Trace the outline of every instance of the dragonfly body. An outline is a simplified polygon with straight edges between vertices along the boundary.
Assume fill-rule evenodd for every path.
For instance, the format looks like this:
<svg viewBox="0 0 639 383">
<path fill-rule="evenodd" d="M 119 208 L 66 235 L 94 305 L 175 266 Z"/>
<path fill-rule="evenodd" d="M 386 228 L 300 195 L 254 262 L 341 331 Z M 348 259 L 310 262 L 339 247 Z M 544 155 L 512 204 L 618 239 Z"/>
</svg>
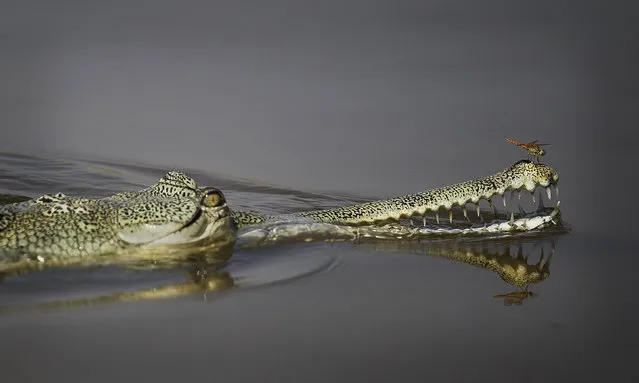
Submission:
<svg viewBox="0 0 639 383">
<path fill-rule="evenodd" d="M 515 145 L 525 149 L 529 152 L 531 161 L 536 160 L 539 164 L 539 157 L 545 155 L 545 150 L 540 146 L 550 145 L 548 144 L 539 144 L 537 140 L 527 143 L 522 143 L 513 139 L 508 138 L 505 140 Z"/>
</svg>

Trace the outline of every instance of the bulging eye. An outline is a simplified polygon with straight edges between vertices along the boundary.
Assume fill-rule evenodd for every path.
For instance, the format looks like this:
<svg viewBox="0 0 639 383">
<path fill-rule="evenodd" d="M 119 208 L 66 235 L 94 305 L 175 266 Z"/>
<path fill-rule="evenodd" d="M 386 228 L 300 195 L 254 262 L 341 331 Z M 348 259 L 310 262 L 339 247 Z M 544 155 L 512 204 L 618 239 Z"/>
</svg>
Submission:
<svg viewBox="0 0 639 383">
<path fill-rule="evenodd" d="M 225 201 L 224 197 L 221 191 L 212 188 L 207 190 L 205 194 L 202 199 L 201 204 L 207 207 L 216 207 L 222 205 Z"/>
</svg>

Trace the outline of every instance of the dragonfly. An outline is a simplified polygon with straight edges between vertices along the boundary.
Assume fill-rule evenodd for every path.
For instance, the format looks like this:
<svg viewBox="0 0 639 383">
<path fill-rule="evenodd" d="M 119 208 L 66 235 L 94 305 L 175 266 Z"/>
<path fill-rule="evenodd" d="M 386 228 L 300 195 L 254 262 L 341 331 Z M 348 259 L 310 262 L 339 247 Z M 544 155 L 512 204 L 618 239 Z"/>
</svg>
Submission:
<svg viewBox="0 0 639 383">
<path fill-rule="evenodd" d="M 522 305 L 523 301 L 528 298 L 536 297 L 538 295 L 528 290 L 528 286 L 520 291 L 513 292 L 505 294 L 494 295 L 493 298 L 504 298 L 504 306 L 510 306 L 514 304 L 517 305 Z"/>
<path fill-rule="evenodd" d="M 549 144 L 540 144 L 537 140 L 527 143 L 522 143 L 513 139 L 508 138 L 505 140 L 515 145 L 525 149 L 529 152 L 530 158 L 531 161 L 536 160 L 539 165 L 539 157 L 545 155 L 546 152 L 541 146 L 551 145 Z"/>
</svg>

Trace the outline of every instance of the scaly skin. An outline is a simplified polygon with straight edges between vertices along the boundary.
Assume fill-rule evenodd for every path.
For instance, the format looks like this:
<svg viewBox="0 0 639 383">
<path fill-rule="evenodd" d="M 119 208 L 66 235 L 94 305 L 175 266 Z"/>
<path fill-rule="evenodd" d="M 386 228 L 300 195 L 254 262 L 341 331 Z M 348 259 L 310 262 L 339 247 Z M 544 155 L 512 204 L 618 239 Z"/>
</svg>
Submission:
<svg viewBox="0 0 639 383">
<path fill-rule="evenodd" d="M 157 184 L 135 193 L 127 192 L 100 199 L 93 199 L 69 197 L 62 194 L 46 195 L 24 202 L 0 207 L 0 252 L 0 270 L 10 267 L 27 266 L 32 263 L 42 263 L 60 265 L 73 264 L 96 256 L 152 258 L 155 250 L 174 247 L 182 251 L 204 247 L 215 241 L 229 242 L 235 240 L 235 227 L 221 192 L 212 188 L 198 188 L 192 179 L 178 172 L 168 172 Z M 207 206 L 202 198 L 211 193 L 218 193 L 222 198 L 216 206 Z"/>
<path fill-rule="evenodd" d="M 450 211 L 454 205 L 465 207 L 466 203 L 478 204 L 481 199 L 489 200 L 496 195 L 503 195 L 507 191 L 518 191 L 524 189 L 532 193 L 537 186 L 546 187 L 557 184 L 558 174 L 551 167 L 523 160 L 515 163 L 507 169 L 494 175 L 453 185 L 409 195 L 333 209 L 272 216 L 263 216 L 255 213 L 237 212 L 231 213 L 240 228 L 251 225 L 287 222 L 317 222 L 336 223 L 350 225 L 362 225 L 387 221 L 396 221 L 416 215 L 424 216 L 428 212 L 438 212 L 441 208 Z"/>
</svg>

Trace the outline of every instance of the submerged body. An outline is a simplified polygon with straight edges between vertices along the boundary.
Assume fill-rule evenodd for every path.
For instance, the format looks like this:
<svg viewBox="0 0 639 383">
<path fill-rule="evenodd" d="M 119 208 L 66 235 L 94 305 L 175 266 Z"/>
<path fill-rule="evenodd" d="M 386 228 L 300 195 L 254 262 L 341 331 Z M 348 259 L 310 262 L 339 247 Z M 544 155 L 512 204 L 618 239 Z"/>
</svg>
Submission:
<svg viewBox="0 0 639 383">
<path fill-rule="evenodd" d="M 439 225 L 439 212 L 442 207 L 448 211 L 451 224 L 453 206 L 461 206 L 466 217 L 466 203 L 476 204 L 478 216 L 480 199 L 490 200 L 495 195 L 503 196 L 506 191 L 535 190 L 536 186 L 547 188 L 550 198 L 550 185 L 557 185 L 558 175 L 551 167 L 520 160 L 507 169 L 494 175 L 416 194 L 334 209 L 270 216 L 229 210 L 220 191 L 213 188 L 199 188 L 193 179 L 179 172 L 169 172 L 156 184 L 137 192 L 127 192 L 99 199 L 69 197 L 61 194 L 44 196 L 24 202 L 0 207 L 0 247 L 6 254 L 0 254 L 0 268 L 21 262 L 37 262 L 51 264 L 77 263 L 111 254 L 127 254 L 128 258 L 153 259 L 175 248 L 182 254 L 194 250 L 210 250 L 221 244 L 232 244 L 236 238 L 236 227 L 240 228 L 239 237 L 255 234 L 254 228 L 258 228 L 272 242 L 303 235 L 312 239 L 314 235 L 322 240 L 369 237 L 384 238 L 404 238 L 415 235 L 484 233 L 533 230 L 559 222 L 558 207 L 549 213 L 545 211 L 503 219 L 496 218 L 491 224 L 471 225 L 465 228 L 440 226 L 426 227 L 415 228 L 389 223 L 434 212 Z"/>
</svg>

